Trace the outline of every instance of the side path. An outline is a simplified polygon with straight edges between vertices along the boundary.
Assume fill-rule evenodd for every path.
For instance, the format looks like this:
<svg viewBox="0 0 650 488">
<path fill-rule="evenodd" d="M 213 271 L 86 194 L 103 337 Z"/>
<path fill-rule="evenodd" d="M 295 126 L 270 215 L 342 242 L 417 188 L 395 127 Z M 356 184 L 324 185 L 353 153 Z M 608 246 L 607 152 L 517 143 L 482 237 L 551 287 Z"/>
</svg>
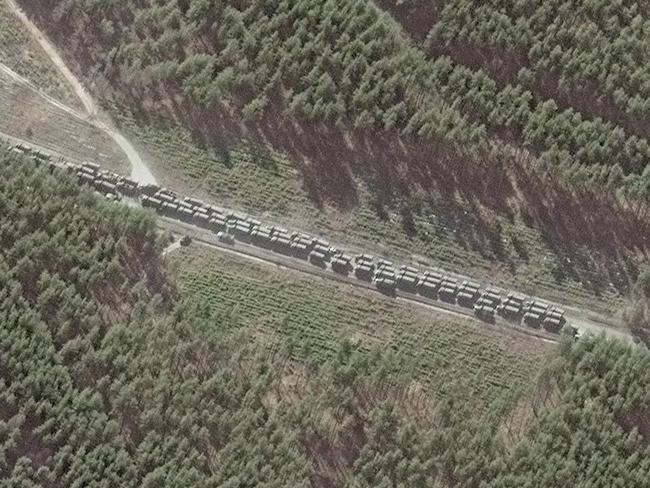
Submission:
<svg viewBox="0 0 650 488">
<path fill-rule="evenodd" d="M 110 136 L 126 155 L 131 165 L 131 179 L 143 184 L 156 184 L 156 180 L 152 173 L 133 146 L 106 117 L 100 118 L 102 114 L 100 109 L 95 101 L 82 84 L 67 66 L 55 47 L 19 7 L 14 0 L 5 0 L 6 3 L 41 47 L 55 66 L 72 87 L 75 93 L 82 103 L 87 113 L 87 121 Z M 44 97 L 48 102 L 53 103 L 49 98 Z"/>
</svg>

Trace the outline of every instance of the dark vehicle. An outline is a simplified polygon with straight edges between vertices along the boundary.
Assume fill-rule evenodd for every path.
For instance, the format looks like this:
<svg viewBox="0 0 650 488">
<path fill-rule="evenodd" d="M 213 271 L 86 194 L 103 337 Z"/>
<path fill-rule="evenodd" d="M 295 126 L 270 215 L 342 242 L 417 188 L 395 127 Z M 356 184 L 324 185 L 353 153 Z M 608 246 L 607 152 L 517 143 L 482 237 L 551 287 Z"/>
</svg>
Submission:
<svg viewBox="0 0 650 488">
<path fill-rule="evenodd" d="M 418 280 L 417 276 L 416 276 L 402 272 L 397 279 L 397 287 L 403 290 L 414 293 L 417 288 Z"/>
<path fill-rule="evenodd" d="M 460 306 L 467 308 L 472 308 L 476 300 L 476 295 L 465 291 L 460 291 L 457 295 L 457 301 Z"/>
<path fill-rule="evenodd" d="M 438 288 L 435 284 L 428 281 L 424 281 L 419 284 L 419 289 L 418 291 L 420 295 L 433 299 L 437 299 L 437 292 Z"/>
<path fill-rule="evenodd" d="M 441 287 L 438 292 L 440 299 L 446 302 L 451 303 L 455 303 L 456 299 L 456 289 L 451 287 Z"/>
<path fill-rule="evenodd" d="M 372 281 L 373 275 L 373 268 L 368 265 L 358 265 L 355 269 L 354 273 L 356 277 L 362 280 L 367 281 Z"/>
<path fill-rule="evenodd" d="M 505 318 L 511 320 L 518 320 L 521 315 L 521 308 L 511 305 L 502 305 L 498 310 L 501 315 Z"/>
<path fill-rule="evenodd" d="M 325 262 L 326 258 L 326 255 L 321 252 L 314 250 L 309 253 L 309 261 L 310 263 L 320 267 L 325 268 L 326 266 Z"/>
<path fill-rule="evenodd" d="M 331 264 L 332 270 L 338 273 L 347 275 L 353 268 L 352 264 L 350 259 L 346 257 L 340 257 L 338 256 L 333 258 Z"/>
<path fill-rule="evenodd" d="M 482 304 L 484 305 L 474 305 L 474 314 L 480 319 L 487 322 L 491 323 L 495 323 L 495 309 L 488 305 Z"/>
<path fill-rule="evenodd" d="M 541 318 L 540 314 L 533 312 L 526 312 L 523 317 L 523 320 L 525 324 L 531 327 L 538 328 L 539 328 L 541 320 Z"/>
<path fill-rule="evenodd" d="M 379 291 L 385 294 L 394 295 L 395 292 L 396 282 L 394 279 L 386 277 L 375 280 L 375 285 Z"/>
</svg>

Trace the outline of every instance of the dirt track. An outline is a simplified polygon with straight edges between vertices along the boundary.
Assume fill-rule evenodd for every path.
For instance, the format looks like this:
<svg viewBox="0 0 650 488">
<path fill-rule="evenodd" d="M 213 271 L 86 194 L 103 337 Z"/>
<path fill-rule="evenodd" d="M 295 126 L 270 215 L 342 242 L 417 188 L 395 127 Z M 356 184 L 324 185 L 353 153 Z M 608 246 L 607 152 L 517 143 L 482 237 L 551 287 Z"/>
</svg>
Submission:
<svg viewBox="0 0 650 488">
<path fill-rule="evenodd" d="M 213 232 L 188 223 L 165 217 L 158 216 L 158 224 L 160 228 L 171 233 L 179 239 L 185 235 L 191 236 L 195 243 L 213 248 L 227 254 L 231 254 L 266 265 L 292 270 L 321 278 L 338 281 L 355 286 L 377 291 L 375 284 L 360 280 L 355 277 L 337 274 L 330 269 L 321 269 L 307 262 L 238 241 L 232 244 L 221 243 Z M 602 335 L 631 344 L 633 339 L 630 333 L 589 319 L 587 311 L 573 308 L 567 310 L 567 322 L 576 328 L 583 334 Z M 465 318 L 474 317 L 473 311 L 461 306 L 427 298 L 419 295 L 398 290 L 392 298 L 418 306 L 423 306 L 439 312 Z M 496 324 L 483 324 L 487 327 L 497 327 L 517 333 L 535 337 L 546 342 L 557 342 L 556 335 L 532 329 L 497 317 Z M 49 153 L 44 149 L 35 147 L 31 142 L 6 136 L 0 133 L 0 137 L 7 139 L 11 142 L 24 144 Z M 139 201 L 131 198 L 125 198 L 121 201 L 130 207 L 141 208 Z M 181 247 L 177 240 L 163 251 L 163 257 Z M 565 309 L 564 304 L 553 304 Z"/>
<path fill-rule="evenodd" d="M 86 90 L 83 85 L 68 68 L 54 46 L 20 9 L 14 0 L 4 0 L 33 36 L 65 79 L 69 82 L 85 108 L 86 114 L 81 114 L 46 95 L 39 90 L 27 80 L 8 70 L 9 74 L 18 78 L 40 94 L 47 103 L 51 103 L 89 122 L 112 138 L 127 156 L 131 164 L 131 178 L 141 183 L 156 183 L 155 178 L 134 147 L 109 121 L 104 121 L 105 117 L 94 100 Z M 631 341 L 630 335 L 625 332 L 594 323 L 585 316 L 584 311 L 576 310 L 570 319 L 581 331 L 597 334 L 604 334 L 626 341 Z M 314 270 L 310 267 L 302 270 L 314 274 Z M 224 248 L 213 241 L 208 244 Z M 457 311 L 447 310 L 447 313 L 460 313 Z M 410 298 L 400 297 L 400 299 L 412 301 Z M 252 254 L 248 251 L 247 256 L 252 259 Z M 436 309 L 441 309 L 440 305 L 435 304 Z M 0 62 L 0 69 L 6 70 Z M 166 251 L 171 252 L 175 248 L 171 248 Z"/>
<path fill-rule="evenodd" d="M 170 232 L 177 237 L 189 234 L 196 244 L 210 247 L 226 254 L 231 254 L 263 264 L 299 272 L 323 279 L 335 281 L 377 292 L 377 288 L 373 283 L 362 281 L 351 275 L 342 275 L 334 272 L 330 269 L 322 269 L 308 262 L 237 241 L 232 244 L 224 244 L 217 239 L 214 233 L 191 224 L 160 216 L 158 220 L 160 228 Z M 437 312 L 465 319 L 474 319 L 473 310 L 438 300 L 426 298 L 418 294 L 397 290 L 394 295 L 386 299 L 402 301 L 414 306 L 425 307 Z M 495 324 L 480 322 L 486 327 L 534 337 L 545 342 L 557 342 L 558 336 L 554 334 L 517 324 L 497 316 Z M 581 333 L 597 335 L 603 334 L 608 337 L 628 343 L 632 343 L 632 337 L 628 334 L 608 327 L 600 326 L 587 320 L 574 321 L 572 316 L 569 321 L 572 325 L 577 327 Z"/>
<path fill-rule="evenodd" d="M 101 111 L 93 98 L 86 90 L 83 85 L 66 65 L 53 44 L 49 41 L 32 21 L 27 17 L 14 0 L 4 0 L 38 43 L 54 65 L 71 86 L 85 108 L 88 121 L 111 137 L 126 155 L 131 165 L 131 178 L 139 183 L 148 184 L 155 184 L 156 180 L 152 173 L 131 143 L 110 122 L 106 117 L 102 117 Z M 50 99 L 50 103 L 59 103 Z"/>
</svg>

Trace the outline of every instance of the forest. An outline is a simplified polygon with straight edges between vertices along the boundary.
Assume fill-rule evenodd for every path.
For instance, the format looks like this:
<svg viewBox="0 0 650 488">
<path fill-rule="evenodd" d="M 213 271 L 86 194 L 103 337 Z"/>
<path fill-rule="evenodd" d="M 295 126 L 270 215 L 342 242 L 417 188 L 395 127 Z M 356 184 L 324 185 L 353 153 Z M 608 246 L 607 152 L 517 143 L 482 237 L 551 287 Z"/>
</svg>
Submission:
<svg viewBox="0 0 650 488">
<path fill-rule="evenodd" d="M 320 362 L 300 360 L 300 344 L 288 344 L 272 353 L 230 326 L 235 313 L 216 312 L 196 297 L 183 296 L 160 253 L 165 243 L 148 213 L 109 201 L 78 186 L 68 173 L 36 164 L 3 148 L 0 155 L 0 456 L 0 478 L 6 487 L 135 486 L 242 487 L 547 487 L 551 486 L 650 487 L 649 407 L 650 403 L 650 354 L 646 349 L 590 336 L 576 342 L 566 336 L 549 356 L 533 384 L 507 412 L 483 415 L 469 409 L 462 383 L 443 397 L 432 390 L 421 395 L 404 358 L 384 348 L 362 353 L 360 344 L 343 340 L 328 360 Z"/>
<path fill-rule="evenodd" d="M 119 2 L 102 3 L 90 0 L 57 0 L 53 10 L 56 23 L 47 22 L 52 12 L 49 1 L 24 0 L 20 3 L 64 46 L 84 70 L 90 70 L 115 89 L 119 101 L 149 109 L 157 104 L 187 115 L 187 110 L 207 110 L 215 119 L 232 116 L 258 121 L 274 114 L 288 114 L 299 123 L 331 124 L 347 131 L 364 130 L 374 135 L 399 133 L 407 139 L 423 140 L 473 160 L 462 148 L 473 147 L 472 154 L 484 154 L 485 148 L 510 146 L 524 151 L 521 157 L 565 174 L 571 180 L 603 190 L 617 190 L 623 199 L 646 202 L 650 193 L 649 146 L 644 131 L 648 102 L 645 8 L 636 2 L 583 2 L 551 1 L 483 2 L 479 9 L 471 2 L 451 0 L 444 2 L 383 2 L 389 13 L 370 0 L 248 0 L 228 2 L 214 0 Z M 425 40 L 418 39 L 412 22 L 390 15 L 406 6 L 415 11 L 411 16 L 436 17 Z"/>
<path fill-rule="evenodd" d="M 162 185 L 255 215 L 267 215 L 286 225 L 370 249 L 379 244 L 388 255 L 419 255 L 432 264 L 574 306 L 590 306 L 610 319 L 630 293 L 650 250 L 650 173 L 644 115 L 637 109 L 643 94 L 645 6 L 627 0 L 618 8 L 601 1 L 482 2 L 479 9 L 464 1 L 386 0 L 144 0 L 136 2 L 100 2 L 88 0 L 18 0 L 21 9 L 56 46 L 67 64 L 124 134 L 134 142 Z M 631 102 L 624 107 L 610 99 L 619 88 Z M 626 75 L 635 63 L 640 67 L 634 78 Z"/>
<path fill-rule="evenodd" d="M 212 271 L 226 285 L 186 287 L 161 253 L 168 243 L 151 214 L 107 200 L 78 185 L 67 172 L 40 166 L 0 145 L 0 484 L 1 488 L 134 487 L 449 488 L 650 487 L 650 353 L 646 348 L 598 337 L 560 338 L 523 388 L 507 389 L 485 371 L 486 388 L 503 397 L 484 396 L 482 409 L 465 382 L 443 371 L 448 384 L 424 383 L 412 371 L 436 367 L 435 349 L 426 361 L 384 344 L 345 339 L 321 345 L 328 353 L 312 356 L 305 331 L 326 326 L 297 313 L 268 330 L 293 329 L 293 337 L 276 333 L 273 349 L 238 317 L 237 296 L 237 273 L 217 263 Z M 648 6 L 631 0 L 426 1 L 422 0 L 18 0 L 19 4 L 58 45 L 67 61 L 111 113 L 127 111 L 144 121 L 160 118 L 180 124 L 203 143 L 230 155 L 242 138 L 268 142 L 278 151 L 303 158 L 295 165 L 279 165 L 277 171 L 304 171 L 310 196 L 325 188 L 333 201 L 352 192 L 348 171 L 364 182 L 379 215 L 397 214 L 407 223 L 435 190 L 440 191 L 434 212 L 459 193 L 473 213 L 472 228 L 484 226 L 483 205 L 500 217 L 538 227 L 551 248 L 579 245 L 581 257 L 597 246 L 606 268 L 620 258 L 631 271 L 617 276 L 630 284 L 629 303 L 620 311 L 630 328 L 647 337 L 650 326 L 650 273 L 629 257 L 634 253 L 647 257 L 650 192 L 650 146 L 646 133 L 650 91 Z M 253 179 L 246 191 L 264 200 L 295 190 L 290 186 L 255 188 Z M 274 167 L 273 158 L 241 151 L 240 158 Z M 337 310 L 325 300 L 313 300 L 325 320 Z M 473 357 L 468 345 L 463 358 L 480 369 L 484 357 Z M 523 261 L 548 258 L 529 255 L 518 239 Z M 270 313 L 253 321 L 271 321 Z"/>
</svg>

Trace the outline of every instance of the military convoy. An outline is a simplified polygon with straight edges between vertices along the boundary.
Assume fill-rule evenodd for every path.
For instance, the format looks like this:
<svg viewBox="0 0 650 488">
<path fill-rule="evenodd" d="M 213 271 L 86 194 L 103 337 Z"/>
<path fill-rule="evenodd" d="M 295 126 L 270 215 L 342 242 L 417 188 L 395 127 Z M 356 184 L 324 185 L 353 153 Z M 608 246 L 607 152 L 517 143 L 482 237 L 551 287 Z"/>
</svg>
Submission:
<svg viewBox="0 0 650 488">
<path fill-rule="evenodd" d="M 467 280 L 462 282 L 441 270 L 420 270 L 414 266 L 403 265 L 398 268 L 392 262 L 364 254 L 351 256 L 322 239 L 273 225 L 266 225 L 248 216 L 238 214 L 230 210 L 210 205 L 198 199 L 180 196 L 176 192 L 153 185 L 140 185 L 132 180 L 101 169 L 98 165 L 88 162 L 78 165 L 60 160 L 54 161 L 48 156 L 21 146 L 15 146 L 12 150 L 30 155 L 34 161 L 64 168 L 77 176 L 79 182 L 90 186 L 111 200 L 117 200 L 124 196 L 139 199 L 142 206 L 153 210 L 163 216 L 198 226 L 214 233 L 220 242 L 230 245 L 240 242 L 246 243 L 308 262 L 323 269 L 330 267 L 333 272 L 346 276 L 351 274 L 358 279 L 374 284 L 379 291 L 388 294 L 395 294 L 397 290 L 473 310 L 475 317 L 488 322 L 494 322 L 497 315 L 514 323 L 522 323 L 531 328 L 541 328 L 554 333 L 559 332 L 566 323 L 563 310 L 550 304 L 512 292 L 503 292 L 495 288 L 483 288 L 477 283 Z"/>
</svg>

